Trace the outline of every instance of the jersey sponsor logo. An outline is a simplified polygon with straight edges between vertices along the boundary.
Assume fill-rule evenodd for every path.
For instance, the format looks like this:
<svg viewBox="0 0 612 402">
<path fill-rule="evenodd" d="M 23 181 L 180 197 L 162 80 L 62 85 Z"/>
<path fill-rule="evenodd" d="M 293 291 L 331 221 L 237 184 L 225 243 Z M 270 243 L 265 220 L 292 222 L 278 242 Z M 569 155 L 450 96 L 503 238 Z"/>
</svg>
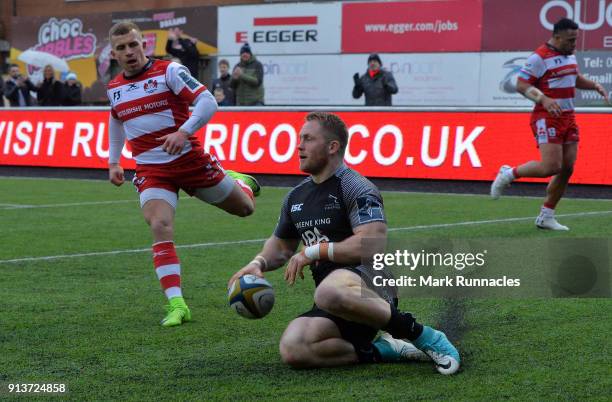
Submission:
<svg viewBox="0 0 612 402">
<path fill-rule="evenodd" d="M 298 212 L 302 211 L 303 202 L 298 204 L 293 204 L 291 207 L 290 213 L 291 212 Z"/>
<path fill-rule="evenodd" d="M 138 89 L 140 87 L 135 83 L 129 83 L 129 87 L 127 88 L 126 92 L 130 92 Z"/>
<path fill-rule="evenodd" d="M 197 81 L 190 75 L 186 72 L 184 71 L 180 71 L 178 75 L 189 89 L 193 91 L 198 88 L 201 84 Z"/>
<path fill-rule="evenodd" d="M 365 195 L 357 198 L 357 203 L 359 211 L 359 219 L 360 223 L 366 223 L 372 221 L 380 220 L 384 219 L 382 205 L 380 201 L 375 197 L 371 195 Z"/>
<path fill-rule="evenodd" d="M 156 91 L 158 87 L 158 85 L 157 80 L 151 79 L 149 79 L 144 85 L 144 90 L 145 92 L 150 94 Z"/>
<path fill-rule="evenodd" d="M 548 127 L 548 136 L 551 137 L 556 137 L 556 129 L 554 127 L 550 127 L 549 129 Z"/>
<path fill-rule="evenodd" d="M 116 102 L 120 100 L 121 96 L 121 90 L 118 90 L 113 92 L 113 101 Z"/>
<path fill-rule="evenodd" d="M 310 246 L 321 243 L 330 241 L 330 239 L 321 232 L 318 228 L 315 227 L 311 230 L 307 230 L 303 232 L 301 236 L 305 246 Z"/>
</svg>

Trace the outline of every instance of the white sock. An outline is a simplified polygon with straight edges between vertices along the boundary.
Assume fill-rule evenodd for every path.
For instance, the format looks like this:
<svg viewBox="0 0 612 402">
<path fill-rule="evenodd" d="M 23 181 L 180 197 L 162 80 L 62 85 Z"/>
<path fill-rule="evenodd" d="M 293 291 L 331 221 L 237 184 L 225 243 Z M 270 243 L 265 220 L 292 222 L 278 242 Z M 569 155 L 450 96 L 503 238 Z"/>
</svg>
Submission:
<svg viewBox="0 0 612 402">
<path fill-rule="evenodd" d="M 508 168 L 503 171 L 503 175 L 508 179 L 512 181 L 513 180 L 515 179 L 513 172 L 513 168 Z"/>
<path fill-rule="evenodd" d="M 542 206 L 541 209 L 541 214 L 544 216 L 549 217 L 553 217 L 554 215 L 554 209 L 549 208 L 544 206 Z"/>
</svg>

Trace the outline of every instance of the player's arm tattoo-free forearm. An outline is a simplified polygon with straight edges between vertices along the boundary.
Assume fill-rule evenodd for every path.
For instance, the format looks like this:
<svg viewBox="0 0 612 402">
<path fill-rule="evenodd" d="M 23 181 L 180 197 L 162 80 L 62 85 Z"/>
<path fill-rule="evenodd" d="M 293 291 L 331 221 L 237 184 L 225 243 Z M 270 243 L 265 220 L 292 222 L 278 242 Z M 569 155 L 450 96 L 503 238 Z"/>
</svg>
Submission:
<svg viewBox="0 0 612 402">
<path fill-rule="evenodd" d="M 121 155 L 122 150 L 125 142 L 125 134 L 122 123 L 118 120 L 114 118 L 110 114 L 109 119 L 109 164 L 115 164 L 119 163 Z"/>
<path fill-rule="evenodd" d="M 262 250 L 251 262 L 259 265 L 263 272 L 274 270 L 284 265 L 291 257 L 295 252 L 299 243 L 299 240 L 287 239 L 282 239 L 272 236 L 267 240 Z"/>
<path fill-rule="evenodd" d="M 544 95 L 539 89 L 533 86 L 529 86 L 524 92 L 523 95 L 536 103 L 540 103 Z"/>
</svg>

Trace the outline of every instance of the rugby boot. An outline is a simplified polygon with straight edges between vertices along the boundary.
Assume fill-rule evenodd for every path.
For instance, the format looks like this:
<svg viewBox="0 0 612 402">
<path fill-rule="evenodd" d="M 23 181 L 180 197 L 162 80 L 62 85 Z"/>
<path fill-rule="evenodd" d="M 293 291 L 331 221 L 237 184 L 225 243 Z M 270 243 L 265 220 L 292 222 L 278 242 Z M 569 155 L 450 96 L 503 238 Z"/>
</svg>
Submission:
<svg viewBox="0 0 612 402">
<path fill-rule="evenodd" d="M 535 225 L 540 229 L 560 231 L 569 231 L 570 229 L 566 226 L 558 223 L 554 216 L 546 215 L 541 213 L 535 220 Z"/>
<path fill-rule="evenodd" d="M 460 357 L 457 350 L 447 338 L 444 333 L 427 326 L 423 326 L 423 332 L 413 343 L 416 347 L 428 355 L 435 363 L 437 371 L 442 374 L 447 375 L 453 374 L 458 371 L 460 364 Z"/>
<path fill-rule="evenodd" d="M 169 300 L 169 305 L 166 306 L 167 314 L 165 318 L 161 322 L 162 327 L 169 327 L 181 325 L 184 322 L 191 321 L 191 313 L 183 298 L 181 297 L 174 297 Z"/>
<path fill-rule="evenodd" d="M 513 180 L 512 171 L 512 167 L 506 165 L 501 166 L 497 175 L 491 186 L 490 190 L 490 194 L 492 198 L 496 200 L 499 199 L 506 187 L 508 187 Z"/>
<path fill-rule="evenodd" d="M 261 193 L 261 187 L 256 179 L 250 175 L 244 174 L 230 170 L 227 170 L 224 172 L 235 180 L 240 180 L 249 187 L 252 191 L 255 198 Z"/>
<path fill-rule="evenodd" d="M 389 333 L 383 332 L 373 343 L 374 347 L 379 351 L 381 358 L 383 362 L 421 361 L 429 361 L 431 360 L 429 356 L 417 348 L 411 343 L 405 340 L 393 338 Z"/>
</svg>

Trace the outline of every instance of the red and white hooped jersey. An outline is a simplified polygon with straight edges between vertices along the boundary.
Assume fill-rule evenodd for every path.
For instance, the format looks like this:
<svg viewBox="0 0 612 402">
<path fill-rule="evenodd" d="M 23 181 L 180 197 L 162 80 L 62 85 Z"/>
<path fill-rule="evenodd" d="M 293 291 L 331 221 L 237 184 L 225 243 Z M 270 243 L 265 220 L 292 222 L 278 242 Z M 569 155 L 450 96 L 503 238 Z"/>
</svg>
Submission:
<svg viewBox="0 0 612 402">
<path fill-rule="evenodd" d="M 560 53 L 554 48 L 547 44 L 543 44 L 527 59 L 525 66 L 521 70 L 518 79 L 528 83 L 541 90 L 546 96 L 556 100 L 563 111 L 574 111 L 574 103 L 576 80 L 579 73 L 576 58 L 574 54 L 566 55 Z M 534 112 L 546 111 L 541 104 L 537 104 L 534 109 Z"/>
<path fill-rule="evenodd" d="M 121 73 L 108 83 L 107 92 L 110 101 L 112 117 L 121 121 L 134 158 L 137 164 L 162 164 L 171 162 L 189 153 L 201 150 L 202 146 L 195 136 L 190 137 L 189 141 L 179 155 L 170 155 L 161 149 L 163 142 L 156 139 L 176 131 L 189 118 L 189 107 L 200 93 L 206 90 L 206 87 L 191 76 L 187 68 L 175 62 L 159 60 L 150 60 L 139 75 L 127 78 Z"/>
</svg>

